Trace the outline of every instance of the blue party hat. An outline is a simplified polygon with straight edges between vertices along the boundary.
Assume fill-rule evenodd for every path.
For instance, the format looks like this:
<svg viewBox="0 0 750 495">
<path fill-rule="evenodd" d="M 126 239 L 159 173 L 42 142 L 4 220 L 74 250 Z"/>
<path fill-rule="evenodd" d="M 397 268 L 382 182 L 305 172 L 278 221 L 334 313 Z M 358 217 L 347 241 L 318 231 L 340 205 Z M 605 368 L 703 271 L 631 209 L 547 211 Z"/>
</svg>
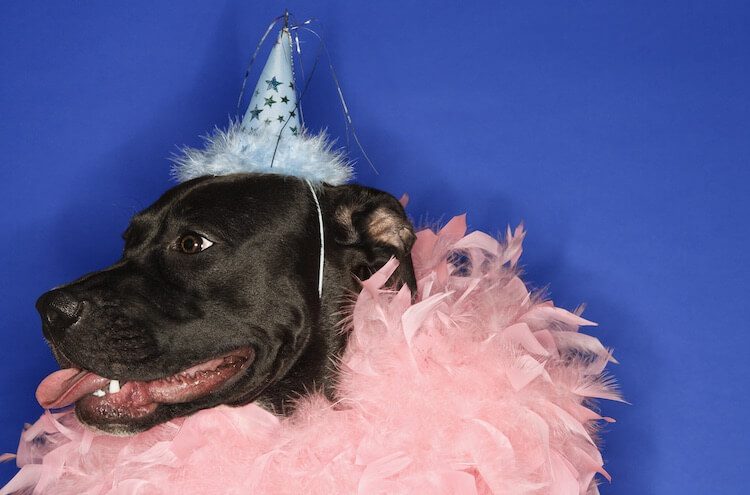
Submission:
<svg viewBox="0 0 750 495">
<path fill-rule="evenodd" d="M 252 132 L 264 129 L 275 135 L 298 135 L 301 127 L 296 89 L 294 79 L 291 37 L 289 32 L 285 27 L 279 34 L 278 39 L 271 51 L 267 62 L 260 76 L 241 126 Z"/>
<path fill-rule="evenodd" d="M 180 182 L 201 176 L 249 172 L 291 175 L 317 183 L 340 185 L 352 178 L 352 169 L 343 152 L 334 148 L 324 132 L 312 135 L 306 131 L 301 117 L 294 72 L 290 29 L 285 25 L 280 32 L 257 83 L 246 113 L 241 122 L 233 122 L 226 131 L 218 130 L 206 139 L 207 143 L 205 149 L 185 149 L 182 155 L 176 158 L 173 173 Z"/>
</svg>

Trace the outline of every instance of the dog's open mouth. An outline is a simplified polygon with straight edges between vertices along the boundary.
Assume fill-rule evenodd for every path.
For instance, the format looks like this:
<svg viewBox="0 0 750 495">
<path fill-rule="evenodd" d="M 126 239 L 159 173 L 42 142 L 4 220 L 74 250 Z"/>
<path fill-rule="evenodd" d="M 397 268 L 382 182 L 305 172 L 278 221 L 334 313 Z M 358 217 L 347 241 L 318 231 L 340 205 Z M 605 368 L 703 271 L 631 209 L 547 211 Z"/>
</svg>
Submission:
<svg viewBox="0 0 750 495">
<path fill-rule="evenodd" d="M 36 395 L 38 402 L 45 408 L 60 408 L 75 403 L 79 413 L 83 413 L 86 417 L 99 419 L 103 421 L 125 421 L 142 418 L 154 412 L 159 404 L 176 404 L 194 401 L 204 397 L 223 387 L 251 364 L 255 355 L 252 348 L 245 347 L 207 361 L 170 376 L 150 381 L 124 381 L 112 380 L 88 371 L 76 368 L 66 368 L 53 373 L 45 378 L 37 388 Z"/>
</svg>

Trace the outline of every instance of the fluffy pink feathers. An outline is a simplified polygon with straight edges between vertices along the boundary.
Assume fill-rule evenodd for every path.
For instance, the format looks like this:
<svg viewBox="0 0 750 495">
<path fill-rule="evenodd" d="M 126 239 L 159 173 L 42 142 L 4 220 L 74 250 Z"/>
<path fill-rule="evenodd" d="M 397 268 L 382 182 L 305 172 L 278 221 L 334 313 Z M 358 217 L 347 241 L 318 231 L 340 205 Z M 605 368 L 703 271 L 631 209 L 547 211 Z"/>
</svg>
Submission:
<svg viewBox="0 0 750 495">
<path fill-rule="evenodd" d="M 607 476 L 596 440 L 597 423 L 608 420 L 593 410 L 590 398 L 621 399 L 603 368 L 614 358 L 597 339 L 579 332 L 579 327 L 593 323 L 530 294 L 516 273 L 524 232 L 519 227 L 501 243 L 481 232 L 466 233 L 465 217 L 455 217 L 441 231 L 422 230 L 412 252 L 421 294 L 413 306 L 406 288 L 396 293 L 381 288 L 397 265 L 394 259 L 364 283 L 349 320 L 350 341 L 340 366 L 339 401 L 333 405 L 317 394 L 301 399 L 295 415 L 282 421 L 255 405 L 214 408 L 131 437 L 110 437 L 81 428 L 71 412 L 46 413 L 23 433 L 16 461 L 22 469 L 0 494 L 36 487 L 34 493 L 75 494 L 294 494 L 305 493 L 365 495 L 411 493 L 460 494 L 597 494 L 595 475 Z"/>
</svg>

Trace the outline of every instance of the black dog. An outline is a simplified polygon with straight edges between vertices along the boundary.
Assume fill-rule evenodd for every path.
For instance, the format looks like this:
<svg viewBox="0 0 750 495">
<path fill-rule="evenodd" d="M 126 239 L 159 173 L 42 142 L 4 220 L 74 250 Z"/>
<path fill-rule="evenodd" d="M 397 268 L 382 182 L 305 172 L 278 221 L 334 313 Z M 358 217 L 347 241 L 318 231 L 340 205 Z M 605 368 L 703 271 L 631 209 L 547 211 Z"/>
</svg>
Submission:
<svg viewBox="0 0 750 495">
<path fill-rule="evenodd" d="M 413 292 L 417 287 L 409 253 L 415 236 L 400 203 L 387 193 L 359 186 L 320 186 L 318 194 L 325 224 L 325 267 L 322 299 L 317 292 L 320 246 L 318 219 L 314 198 L 306 183 L 291 177 L 262 174 L 241 174 L 195 179 L 171 189 L 154 204 L 134 217 L 124 235 L 125 247 L 120 262 L 42 295 L 36 305 L 42 317 L 44 334 L 62 368 L 71 369 L 51 375 L 40 387 L 37 395 L 46 407 L 58 407 L 75 402 L 77 417 L 86 424 L 111 433 L 131 434 L 167 420 L 221 404 L 240 405 L 255 401 L 280 414 L 288 413 L 295 397 L 317 388 L 332 397 L 336 359 L 347 342 L 339 321 L 359 283 L 394 255 L 401 263 L 391 282 L 396 285 L 407 284 Z"/>
</svg>

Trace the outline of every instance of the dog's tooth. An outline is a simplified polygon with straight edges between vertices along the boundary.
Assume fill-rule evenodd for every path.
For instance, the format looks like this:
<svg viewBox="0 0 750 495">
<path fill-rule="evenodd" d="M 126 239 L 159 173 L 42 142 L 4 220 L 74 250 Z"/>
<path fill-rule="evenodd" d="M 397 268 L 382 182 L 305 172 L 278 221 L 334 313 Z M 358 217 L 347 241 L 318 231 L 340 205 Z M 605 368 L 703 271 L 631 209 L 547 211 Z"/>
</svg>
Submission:
<svg viewBox="0 0 750 495">
<path fill-rule="evenodd" d="M 120 384 L 118 380 L 111 380 L 109 384 L 109 390 L 108 388 L 109 393 L 114 394 L 118 393 L 120 390 Z"/>
<path fill-rule="evenodd" d="M 101 389 L 98 389 L 92 393 L 93 396 L 98 397 L 102 397 L 106 395 L 105 391 Z"/>
</svg>

